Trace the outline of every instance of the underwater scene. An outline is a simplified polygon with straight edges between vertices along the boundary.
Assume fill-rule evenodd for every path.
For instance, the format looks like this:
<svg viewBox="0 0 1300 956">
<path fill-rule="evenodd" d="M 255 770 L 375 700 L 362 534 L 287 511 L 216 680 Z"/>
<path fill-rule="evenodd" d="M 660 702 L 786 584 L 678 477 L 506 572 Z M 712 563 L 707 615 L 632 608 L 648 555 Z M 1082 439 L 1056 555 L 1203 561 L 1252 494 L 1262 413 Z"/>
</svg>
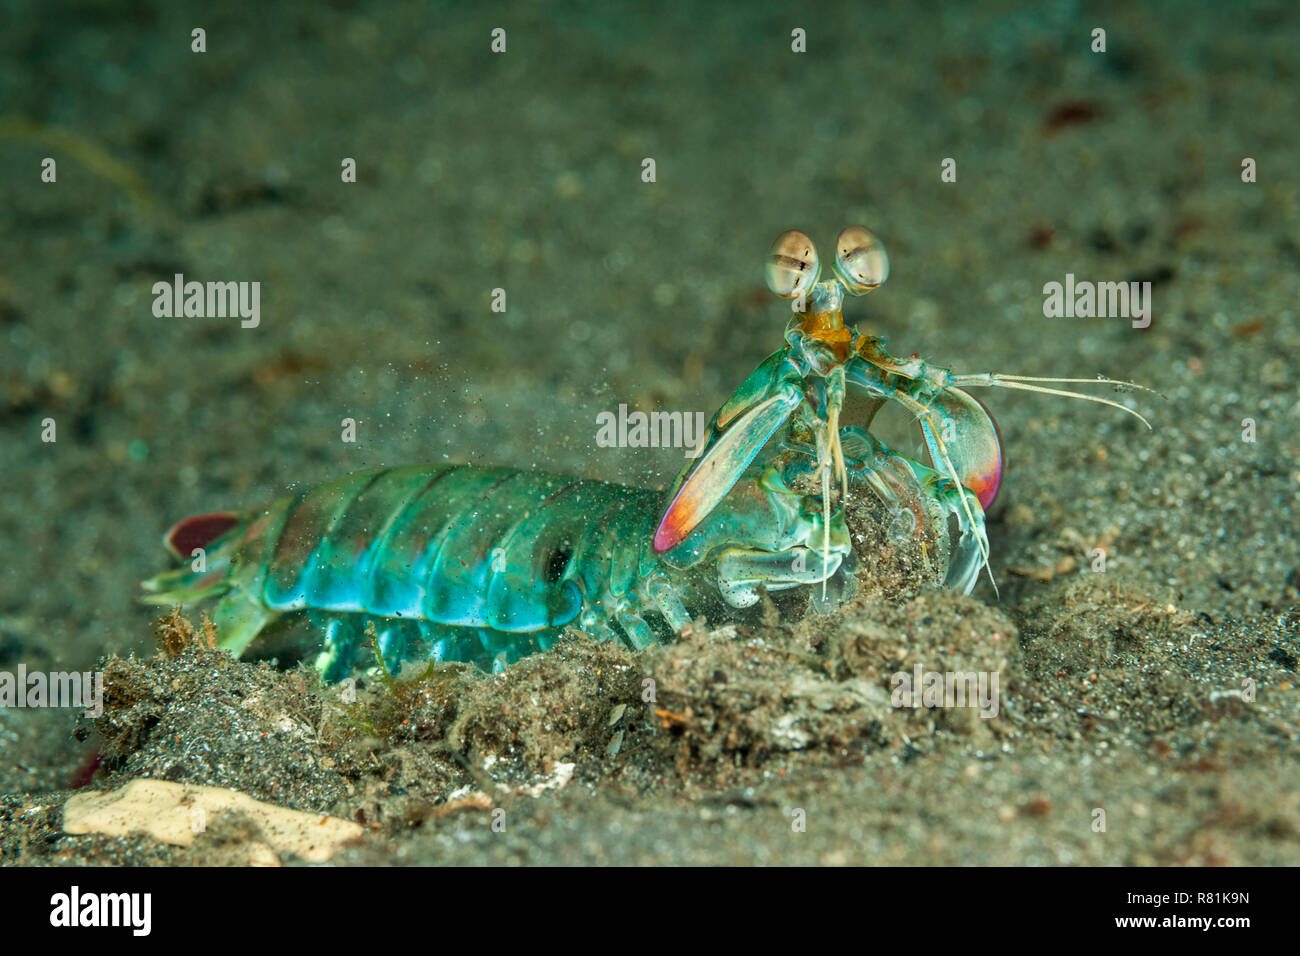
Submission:
<svg viewBox="0 0 1300 956">
<path fill-rule="evenodd" d="M 1281 3 L 655 4 L 4 2 L 0 50 L 0 863 L 6 866 L 545 865 L 1191 867 L 1300 865 L 1300 516 L 1300 7 Z"/>
</svg>

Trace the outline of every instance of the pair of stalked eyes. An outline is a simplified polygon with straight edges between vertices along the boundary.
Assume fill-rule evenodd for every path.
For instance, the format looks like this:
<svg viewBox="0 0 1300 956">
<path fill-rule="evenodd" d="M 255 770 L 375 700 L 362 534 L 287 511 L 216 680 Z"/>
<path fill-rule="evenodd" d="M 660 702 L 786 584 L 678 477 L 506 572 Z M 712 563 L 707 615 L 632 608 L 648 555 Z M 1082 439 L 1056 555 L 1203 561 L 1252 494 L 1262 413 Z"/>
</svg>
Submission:
<svg viewBox="0 0 1300 956">
<path fill-rule="evenodd" d="M 872 231 L 860 226 L 850 226 L 843 230 L 837 239 L 834 272 L 841 285 L 852 295 L 862 295 L 876 288 L 886 280 L 889 272 L 889 259 L 882 242 Z M 795 298 L 807 294 L 817 281 L 820 270 L 820 261 L 812 240 L 800 230 L 789 230 L 779 236 L 770 248 L 765 271 L 766 282 L 772 292 L 784 298 Z"/>
</svg>

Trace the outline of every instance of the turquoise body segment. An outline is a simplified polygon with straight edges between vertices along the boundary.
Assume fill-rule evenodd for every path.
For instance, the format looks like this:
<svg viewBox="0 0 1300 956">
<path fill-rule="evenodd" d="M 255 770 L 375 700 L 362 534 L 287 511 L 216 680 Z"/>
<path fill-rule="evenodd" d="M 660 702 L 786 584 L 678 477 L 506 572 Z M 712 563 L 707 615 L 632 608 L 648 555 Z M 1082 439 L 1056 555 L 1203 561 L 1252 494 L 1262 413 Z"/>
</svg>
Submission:
<svg viewBox="0 0 1300 956">
<path fill-rule="evenodd" d="M 370 627 L 388 666 L 395 669 L 407 660 L 468 661 L 495 668 L 552 645 L 565 628 L 608 596 L 615 554 L 636 558 L 627 541 L 646 540 L 658 507 L 658 494 L 596 481 L 508 469 L 465 466 L 413 466 L 358 473 L 310 487 L 251 516 L 210 544 L 214 559 L 230 566 L 220 611 L 237 626 L 242 619 L 257 630 L 278 616 L 305 611 L 324 641 L 318 667 L 335 678 L 365 661 L 360 649 Z M 194 578 L 182 569 L 157 578 L 152 587 L 180 600 Z M 618 583 L 630 594 L 636 590 L 635 574 L 624 574 Z"/>
</svg>

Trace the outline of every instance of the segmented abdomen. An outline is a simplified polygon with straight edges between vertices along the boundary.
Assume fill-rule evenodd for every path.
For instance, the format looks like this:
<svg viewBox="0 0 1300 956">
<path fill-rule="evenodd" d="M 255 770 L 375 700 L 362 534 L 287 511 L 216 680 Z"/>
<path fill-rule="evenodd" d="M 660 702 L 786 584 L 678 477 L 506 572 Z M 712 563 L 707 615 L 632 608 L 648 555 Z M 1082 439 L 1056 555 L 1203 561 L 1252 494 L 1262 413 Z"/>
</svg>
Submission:
<svg viewBox="0 0 1300 956">
<path fill-rule="evenodd" d="M 275 612 L 308 609 L 399 618 L 507 632 L 530 632 L 566 625 L 577 617 L 585 599 L 635 586 L 642 543 L 649 540 L 659 503 L 656 493 L 595 481 L 500 468 L 409 466 L 355 474 L 322 484 L 271 505 L 245 534 L 240 559 L 249 563 L 235 572 L 246 590 Z"/>
</svg>

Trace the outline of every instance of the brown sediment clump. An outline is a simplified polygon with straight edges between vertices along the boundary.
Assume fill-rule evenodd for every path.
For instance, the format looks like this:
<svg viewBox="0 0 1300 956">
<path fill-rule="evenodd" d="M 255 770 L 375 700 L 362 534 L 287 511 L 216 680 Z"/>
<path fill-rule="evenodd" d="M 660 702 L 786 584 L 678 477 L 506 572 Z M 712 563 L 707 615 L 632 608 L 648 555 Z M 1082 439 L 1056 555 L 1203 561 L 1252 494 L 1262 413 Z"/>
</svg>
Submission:
<svg viewBox="0 0 1300 956">
<path fill-rule="evenodd" d="M 845 515 L 857 564 L 856 578 L 864 596 L 887 598 L 908 595 L 923 588 L 941 586 L 947 571 L 947 529 L 938 529 L 919 506 L 891 508 L 874 495 L 859 494 L 850 496 L 845 508 Z"/>
</svg>

